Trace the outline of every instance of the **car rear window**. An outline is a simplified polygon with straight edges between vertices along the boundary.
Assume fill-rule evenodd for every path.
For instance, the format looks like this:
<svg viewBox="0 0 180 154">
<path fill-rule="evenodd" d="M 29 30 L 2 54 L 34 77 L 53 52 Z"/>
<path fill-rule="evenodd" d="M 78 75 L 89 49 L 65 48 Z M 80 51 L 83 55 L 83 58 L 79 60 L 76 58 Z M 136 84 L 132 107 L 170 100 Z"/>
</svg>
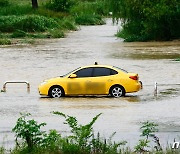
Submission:
<svg viewBox="0 0 180 154">
<path fill-rule="evenodd" d="M 129 72 L 125 70 L 116 66 L 114 66 L 112 67 L 120 70 L 126 73 L 127 73 Z"/>
<path fill-rule="evenodd" d="M 108 68 L 100 67 L 96 67 L 95 69 L 94 67 L 93 73 L 93 77 L 104 76 L 106 76 L 118 74 L 118 72 L 112 69 Z"/>
</svg>

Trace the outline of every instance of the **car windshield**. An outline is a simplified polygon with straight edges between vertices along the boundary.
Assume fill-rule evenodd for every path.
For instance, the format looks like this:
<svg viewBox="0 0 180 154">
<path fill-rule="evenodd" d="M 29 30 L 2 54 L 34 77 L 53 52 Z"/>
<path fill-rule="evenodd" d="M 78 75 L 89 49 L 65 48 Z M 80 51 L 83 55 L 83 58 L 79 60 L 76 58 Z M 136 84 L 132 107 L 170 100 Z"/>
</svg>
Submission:
<svg viewBox="0 0 180 154">
<path fill-rule="evenodd" d="M 114 66 L 112 67 L 120 70 L 126 73 L 129 73 L 127 71 L 123 69 L 116 66 Z"/>
<path fill-rule="evenodd" d="M 64 77 L 69 75 L 73 72 L 79 69 L 81 67 L 77 68 L 70 72 L 64 75 L 63 75 L 59 77 Z"/>
</svg>

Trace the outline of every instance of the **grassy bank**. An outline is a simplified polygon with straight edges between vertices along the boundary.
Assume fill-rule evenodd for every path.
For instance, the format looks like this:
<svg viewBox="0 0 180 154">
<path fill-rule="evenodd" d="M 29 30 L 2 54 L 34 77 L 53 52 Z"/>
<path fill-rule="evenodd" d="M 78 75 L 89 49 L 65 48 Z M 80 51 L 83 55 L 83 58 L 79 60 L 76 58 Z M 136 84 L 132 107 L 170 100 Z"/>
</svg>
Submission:
<svg viewBox="0 0 180 154">
<path fill-rule="evenodd" d="M 77 30 L 79 25 L 97 25 L 104 24 L 102 17 L 108 13 L 104 11 L 104 5 L 103 0 L 89 1 L 85 1 L 77 0 L 79 1 L 68 0 L 68 5 L 61 0 L 53 0 L 39 1 L 39 9 L 33 9 L 29 1 L 21 0 L 23 1 L 17 0 L 13 1 L 7 0 L 0 0 L 0 38 L 6 40 L 12 38 L 59 38 L 64 37 L 66 32 L 70 30 Z M 0 44 L 6 44 L 7 41 L 2 41 L 1 39 Z"/>
<path fill-rule="evenodd" d="M 54 112 L 52 113 L 65 119 L 65 123 L 69 126 L 71 133 L 69 136 L 63 136 L 55 129 L 48 132 L 40 130 L 42 127 L 46 125 L 46 123 L 39 123 L 33 119 L 29 119 L 30 114 L 21 114 L 21 117 L 17 121 L 15 126 L 12 130 L 15 134 L 16 148 L 9 150 L 7 150 L 3 147 L 0 148 L 0 154 L 10 153 L 15 154 L 27 154 L 25 153 L 34 154 L 43 154 L 41 153 L 49 154 L 53 153 L 53 154 L 57 153 L 72 154 L 105 154 L 136 154 L 134 153 L 143 154 L 177 154 L 180 152 L 180 149 L 173 149 L 169 145 L 166 149 L 162 149 L 162 147 L 158 137 L 156 135 L 158 125 L 152 122 L 147 121 L 142 123 L 141 129 L 140 139 L 138 143 L 132 148 L 126 146 L 127 142 L 123 141 L 116 142 L 112 140 L 112 139 L 115 134 L 114 132 L 111 137 L 107 139 L 103 138 L 99 133 L 95 134 L 93 128 L 94 123 L 95 123 L 101 114 L 99 114 L 92 119 L 88 124 L 84 125 L 79 124 L 76 118 L 72 116 L 66 115 L 60 112 Z M 154 142 L 154 147 L 150 147 L 150 142 Z"/>
</svg>

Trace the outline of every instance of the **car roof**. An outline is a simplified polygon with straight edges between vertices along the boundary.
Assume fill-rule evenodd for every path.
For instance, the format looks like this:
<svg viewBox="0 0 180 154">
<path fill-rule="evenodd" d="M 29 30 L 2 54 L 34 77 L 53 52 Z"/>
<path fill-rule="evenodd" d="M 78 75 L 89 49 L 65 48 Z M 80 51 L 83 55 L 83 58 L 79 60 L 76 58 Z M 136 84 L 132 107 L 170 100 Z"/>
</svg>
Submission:
<svg viewBox="0 0 180 154">
<path fill-rule="evenodd" d="M 109 68 L 113 68 L 113 66 L 107 65 L 97 65 L 99 64 L 95 65 L 96 64 L 92 65 L 89 65 L 81 67 L 82 68 L 95 67 L 102 67 Z"/>
</svg>

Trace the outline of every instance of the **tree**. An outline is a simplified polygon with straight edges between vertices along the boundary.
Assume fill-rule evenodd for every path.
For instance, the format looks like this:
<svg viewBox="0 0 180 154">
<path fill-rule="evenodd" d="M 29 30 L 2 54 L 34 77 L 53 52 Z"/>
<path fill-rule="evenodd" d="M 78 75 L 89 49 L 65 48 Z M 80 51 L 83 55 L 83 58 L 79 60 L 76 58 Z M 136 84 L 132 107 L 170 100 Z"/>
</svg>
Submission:
<svg viewBox="0 0 180 154">
<path fill-rule="evenodd" d="M 32 8 L 37 9 L 38 7 L 38 1 L 36 0 L 32 0 Z"/>
<path fill-rule="evenodd" d="M 180 4 L 179 0 L 170 0 L 172 1 L 166 0 L 120 0 L 105 0 L 109 2 L 110 11 L 112 12 L 114 21 L 115 20 L 121 20 L 122 25 L 123 29 L 120 31 L 119 36 L 125 38 L 126 41 L 137 41 L 158 40 L 167 40 L 176 39 L 180 38 Z"/>
</svg>

